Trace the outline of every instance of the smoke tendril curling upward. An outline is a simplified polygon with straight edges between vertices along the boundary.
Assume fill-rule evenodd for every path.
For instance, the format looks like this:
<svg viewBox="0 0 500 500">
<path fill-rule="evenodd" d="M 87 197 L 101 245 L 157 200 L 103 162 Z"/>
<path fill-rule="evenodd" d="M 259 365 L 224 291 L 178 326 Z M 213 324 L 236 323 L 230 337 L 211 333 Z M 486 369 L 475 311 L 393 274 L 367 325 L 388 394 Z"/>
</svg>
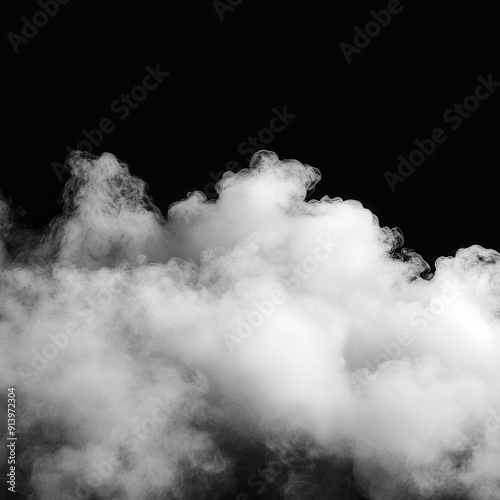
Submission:
<svg viewBox="0 0 500 500">
<path fill-rule="evenodd" d="M 142 182 L 111 154 L 95 157 L 75 151 L 70 158 L 71 176 L 64 191 L 64 211 L 41 236 L 15 225 L 15 212 L 7 201 L 0 202 L 1 324 L 0 379 L 3 387 L 17 386 L 19 431 L 24 443 L 18 462 L 26 480 L 22 487 L 33 499 L 203 499 L 234 492 L 247 464 L 280 463 L 284 473 L 269 475 L 286 499 L 331 499 L 349 484 L 366 497 L 375 500 L 449 498 L 500 499 L 500 347 L 499 342 L 500 254 L 477 246 L 459 250 L 454 258 L 439 258 L 434 276 L 419 254 L 402 248 L 402 231 L 379 227 L 377 218 L 358 202 L 339 198 L 304 201 L 321 177 L 317 169 L 294 160 L 280 160 L 269 150 L 255 153 L 249 168 L 235 174 L 228 171 L 217 185 L 218 199 L 211 203 L 198 191 L 171 206 L 165 218 L 153 204 Z"/>
</svg>

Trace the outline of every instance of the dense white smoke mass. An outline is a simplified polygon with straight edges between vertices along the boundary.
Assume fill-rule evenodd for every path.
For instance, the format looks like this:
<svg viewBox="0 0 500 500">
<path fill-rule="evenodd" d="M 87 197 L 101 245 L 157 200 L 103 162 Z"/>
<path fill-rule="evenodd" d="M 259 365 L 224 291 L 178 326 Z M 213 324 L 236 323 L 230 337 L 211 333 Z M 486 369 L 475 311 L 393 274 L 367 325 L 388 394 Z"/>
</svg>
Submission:
<svg viewBox="0 0 500 500">
<path fill-rule="evenodd" d="M 499 500 L 500 496 L 500 253 L 477 246 L 459 250 L 454 258 L 439 258 L 434 276 L 418 254 L 400 249 L 403 241 L 399 229 L 380 228 L 376 217 L 358 202 L 338 198 L 304 201 L 320 178 L 319 170 L 294 160 L 279 160 L 273 152 L 256 152 L 249 169 L 223 175 L 215 203 L 197 191 L 172 206 L 165 218 L 152 203 L 141 180 L 130 175 L 127 166 L 108 153 L 96 158 L 76 151 L 69 160 L 72 172 L 64 192 L 64 212 L 41 237 L 17 227 L 9 203 L 0 201 L 0 296 L 0 385 L 17 388 L 19 465 L 26 479 L 22 489 L 31 499 L 215 499 L 234 490 L 243 473 L 268 463 L 267 477 L 287 500 L 329 499 L 350 486 L 372 500 L 445 499 Z"/>
</svg>

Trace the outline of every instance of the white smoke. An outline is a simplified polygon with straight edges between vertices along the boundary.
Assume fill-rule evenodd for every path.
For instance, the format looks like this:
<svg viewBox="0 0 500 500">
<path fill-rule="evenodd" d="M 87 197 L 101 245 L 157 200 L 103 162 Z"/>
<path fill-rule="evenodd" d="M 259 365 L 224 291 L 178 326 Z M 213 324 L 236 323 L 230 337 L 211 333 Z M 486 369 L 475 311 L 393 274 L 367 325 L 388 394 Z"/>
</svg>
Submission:
<svg viewBox="0 0 500 500">
<path fill-rule="evenodd" d="M 272 476 L 286 499 L 331 499 L 349 484 L 372 500 L 451 498 L 491 500 L 500 498 L 500 254 L 477 246 L 459 250 L 456 257 L 438 259 L 434 276 L 418 254 L 402 249 L 402 232 L 379 227 L 377 218 L 357 201 L 325 198 L 306 202 L 305 198 L 321 178 L 318 170 L 294 160 L 279 160 L 273 152 L 256 152 L 248 170 L 226 174 L 218 184 L 219 199 L 211 203 L 198 191 L 171 206 L 165 219 L 147 196 L 144 182 L 130 175 L 127 166 L 108 153 L 96 158 L 76 151 L 70 161 L 72 175 L 65 188 L 64 215 L 53 221 L 42 237 L 17 227 L 8 202 L 0 204 L 1 319 L 0 385 L 17 388 L 18 432 L 23 444 L 17 463 L 27 480 L 21 486 L 33 499 L 212 499 L 235 490 L 242 459 L 281 463 L 285 473 Z"/>
</svg>

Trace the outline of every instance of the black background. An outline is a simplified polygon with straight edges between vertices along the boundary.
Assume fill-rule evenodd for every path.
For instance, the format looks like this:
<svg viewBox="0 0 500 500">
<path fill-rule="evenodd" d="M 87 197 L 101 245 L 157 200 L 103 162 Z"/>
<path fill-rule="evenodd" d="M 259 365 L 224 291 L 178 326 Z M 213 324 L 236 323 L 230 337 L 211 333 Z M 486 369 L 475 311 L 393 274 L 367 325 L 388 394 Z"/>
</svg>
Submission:
<svg viewBox="0 0 500 500">
<path fill-rule="evenodd" d="M 358 199 L 379 217 L 381 225 L 402 227 L 406 246 L 416 249 L 431 265 L 439 255 L 453 255 L 457 249 L 474 244 L 500 249 L 500 233 L 495 225 L 500 209 L 497 182 L 499 175 L 500 89 L 495 92 L 410 176 L 391 193 L 383 172 L 397 170 L 397 155 L 407 156 L 415 147 L 412 141 L 428 137 L 436 126 L 451 130 L 443 121 L 444 111 L 474 93 L 479 75 L 500 81 L 499 1 L 400 1 L 404 9 L 348 64 L 339 47 L 340 42 L 353 43 L 355 26 L 362 28 L 371 20 L 370 10 L 386 9 L 387 1 L 302 0 L 281 2 L 246 0 L 224 12 L 222 21 L 212 1 L 122 0 L 71 0 L 15 53 L 7 33 L 21 34 L 24 15 L 29 21 L 41 7 L 34 1 L 9 0 L 3 3 L 2 28 L 2 160 L 0 186 L 4 195 L 26 211 L 20 222 L 40 230 L 63 209 L 57 201 L 64 187 L 53 168 L 54 162 L 65 162 L 67 144 L 75 149 L 84 129 L 95 129 L 103 118 L 110 118 L 117 128 L 91 150 L 96 154 L 108 151 L 129 164 L 132 173 L 144 179 L 155 202 L 165 214 L 169 205 L 195 189 L 213 193 L 213 175 L 219 179 L 232 159 L 245 168 L 249 156 L 238 153 L 239 144 L 269 125 L 274 108 L 297 115 L 266 147 L 284 158 L 294 158 L 319 168 L 324 176 L 313 195 Z M 122 121 L 109 105 L 142 82 L 148 65 L 171 74 Z"/>
</svg>

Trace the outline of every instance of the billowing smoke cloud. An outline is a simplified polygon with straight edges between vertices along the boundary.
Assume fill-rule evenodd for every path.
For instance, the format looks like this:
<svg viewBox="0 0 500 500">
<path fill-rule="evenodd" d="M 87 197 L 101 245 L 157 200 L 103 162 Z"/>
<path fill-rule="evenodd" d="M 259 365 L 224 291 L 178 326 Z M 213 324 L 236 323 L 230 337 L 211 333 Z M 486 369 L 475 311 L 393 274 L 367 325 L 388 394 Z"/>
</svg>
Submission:
<svg viewBox="0 0 500 500">
<path fill-rule="evenodd" d="M 250 167 L 238 173 L 226 173 L 218 185 L 218 200 L 210 203 L 199 191 L 172 205 L 164 218 L 145 192 L 145 185 L 111 154 L 95 157 L 75 152 L 70 161 L 72 173 L 64 192 L 64 215 L 54 220 L 42 237 L 17 227 L 9 203 L 0 205 L 1 248 L 1 386 L 17 388 L 18 466 L 26 480 L 20 487 L 34 499 L 215 499 L 236 489 L 237 483 L 267 462 L 267 481 L 274 481 L 286 499 L 330 499 L 351 487 L 372 500 L 447 498 L 491 500 L 500 498 L 500 254 L 477 246 L 459 250 L 455 257 L 438 259 L 434 276 L 418 254 L 402 249 L 402 232 L 379 227 L 377 218 L 357 201 L 326 198 L 304 201 L 321 177 L 318 170 L 294 160 L 279 160 L 274 153 L 263 151 L 255 154 Z M 278 463 L 281 474 L 268 473 Z"/>
</svg>

